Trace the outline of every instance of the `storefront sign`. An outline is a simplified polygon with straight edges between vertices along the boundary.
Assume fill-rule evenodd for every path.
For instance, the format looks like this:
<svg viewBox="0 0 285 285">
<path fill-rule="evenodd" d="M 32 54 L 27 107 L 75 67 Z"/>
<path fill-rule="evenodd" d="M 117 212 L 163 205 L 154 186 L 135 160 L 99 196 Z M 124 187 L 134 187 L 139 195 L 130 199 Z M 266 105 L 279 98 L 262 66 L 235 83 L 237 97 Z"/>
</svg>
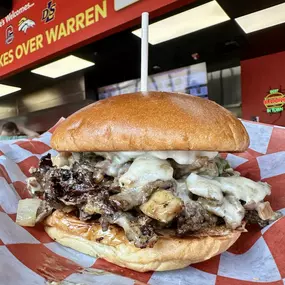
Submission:
<svg viewBox="0 0 285 285">
<path fill-rule="evenodd" d="M 184 2 L 190 3 L 191 0 L 186 1 L 168 0 L 89 0 L 80 1 L 60 0 L 43 0 L 39 1 L 33 0 L 13 0 L 13 11 L 4 18 L 0 20 L 0 78 L 14 71 L 24 68 L 58 52 L 76 45 L 82 44 L 88 40 L 92 40 L 122 29 L 132 25 L 132 21 L 136 19 L 138 24 L 141 13 L 145 11 L 157 13 L 161 8 L 166 7 L 170 10 L 180 5 Z"/>
<path fill-rule="evenodd" d="M 267 113 L 278 113 L 283 111 L 284 109 L 285 102 L 285 98 L 284 94 L 279 91 L 279 89 L 272 89 L 274 90 L 270 90 L 270 92 L 264 99 L 264 104 L 267 110 Z"/>
</svg>

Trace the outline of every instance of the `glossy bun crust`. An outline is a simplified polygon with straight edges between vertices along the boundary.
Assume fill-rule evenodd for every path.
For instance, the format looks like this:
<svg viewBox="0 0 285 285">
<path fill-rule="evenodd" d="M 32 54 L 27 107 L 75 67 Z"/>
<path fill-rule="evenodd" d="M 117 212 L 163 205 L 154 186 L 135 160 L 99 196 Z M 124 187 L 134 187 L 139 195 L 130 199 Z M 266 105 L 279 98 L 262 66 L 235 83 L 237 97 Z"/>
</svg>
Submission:
<svg viewBox="0 0 285 285">
<path fill-rule="evenodd" d="M 57 127 L 52 137 L 51 144 L 53 148 L 59 151 L 72 151 L 76 152 L 89 151 L 126 151 L 149 150 L 185 150 L 226 151 L 233 152 L 246 150 L 249 144 L 249 137 L 241 122 L 230 112 L 212 101 L 185 94 L 162 92 L 139 92 L 112 97 L 92 104 L 80 110 L 69 117 Z"/>
<path fill-rule="evenodd" d="M 103 232 L 100 225 L 97 223 L 83 222 L 72 216 L 56 210 L 52 215 L 47 218 L 45 222 L 45 229 L 49 236 L 61 244 L 91 256 L 104 258 L 106 260 L 117 265 L 142 272 L 153 271 L 161 271 L 172 270 L 186 267 L 193 263 L 197 263 L 208 259 L 225 251 L 239 238 L 241 231 L 230 231 L 224 227 L 206 230 L 195 236 L 190 236 L 182 238 L 167 235 L 160 237 L 158 241 L 153 248 L 139 249 L 129 242 L 125 236 L 124 232 L 121 228 L 114 226 L 110 226 L 108 231 Z"/>
</svg>

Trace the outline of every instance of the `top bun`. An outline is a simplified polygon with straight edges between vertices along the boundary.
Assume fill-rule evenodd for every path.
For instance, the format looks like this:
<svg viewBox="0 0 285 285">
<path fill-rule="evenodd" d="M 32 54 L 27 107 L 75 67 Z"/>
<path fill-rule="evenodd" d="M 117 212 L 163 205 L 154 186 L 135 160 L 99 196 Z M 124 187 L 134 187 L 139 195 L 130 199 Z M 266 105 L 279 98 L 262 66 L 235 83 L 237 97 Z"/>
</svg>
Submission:
<svg viewBox="0 0 285 285">
<path fill-rule="evenodd" d="M 72 151 L 76 152 L 91 151 L 115 151 L 188 150 L 221 151 L 237 152 L 246 150 L 249 144 L 249 137 L 241 122 L 230 112 L 212 101 L 186 94 L 163 92 L 139 92 L 112 97 L 92 104 L 78 111 L 69 117 L 56 128 L 51 140 L 51 146 L 58 151 Z"/>
</svg>

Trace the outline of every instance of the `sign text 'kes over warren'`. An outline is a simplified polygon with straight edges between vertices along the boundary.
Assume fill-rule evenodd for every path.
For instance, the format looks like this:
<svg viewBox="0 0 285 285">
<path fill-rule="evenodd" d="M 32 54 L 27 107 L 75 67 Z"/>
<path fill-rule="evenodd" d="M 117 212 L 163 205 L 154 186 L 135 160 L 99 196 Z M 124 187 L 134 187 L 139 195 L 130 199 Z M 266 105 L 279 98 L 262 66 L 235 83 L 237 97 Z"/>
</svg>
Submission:
<svg viewBox="0 0 285 285">
<path fill-rule="evenodd" d="M 8 50 L 4 53 L 0 54 L 0 68 L 8 65 L 12 63 L 16 60 L 18 60 L 45 47 L 45 45 L 49 45 L 58 41 L 74 33 L 76 33 L 90 26 L 99 22 L 103 19 L 107 18 L 108 16 L 107 0 L 103 0 L 101 4 L 97 4 L 87 9 L 83 12 L 79 13 L 73 17 L 68 18 L 67 20 L 48 29 L 43 33 L 39 34 L 16 46 L 16 48 Z"/>
</svg>

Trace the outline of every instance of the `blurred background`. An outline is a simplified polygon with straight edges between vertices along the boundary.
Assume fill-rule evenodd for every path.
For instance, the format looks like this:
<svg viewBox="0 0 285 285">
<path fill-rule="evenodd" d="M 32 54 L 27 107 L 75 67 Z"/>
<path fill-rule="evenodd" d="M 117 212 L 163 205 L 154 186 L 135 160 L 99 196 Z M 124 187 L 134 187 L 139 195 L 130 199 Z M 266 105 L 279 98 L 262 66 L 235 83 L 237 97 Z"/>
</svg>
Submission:
<svg viewBox="0 0 285 285">
<path fill-rule="evenodd" d="M 282 88 L 285 84 L 285 43 L 283 39 L 285 32 L 285 1 L 271 0 L 247 1 L 243 0 L 191 1 L 173 1 L 125 0 L 85 1 L 81 8 L 76 4 L 65 0 L 32 2 L 23 0 L 11 1 L 0 2 L 0 125 L 7 121 L 14 121 L 41 133 L 55 124 L 58 120 L 95 101 L 122 94 L 140 90 L 140 14 L 144 11 L 150 12 L 149 75 L 149 90 L 183 92 L 215 101 L 231 111 L 240 118 L 285 126 L 285 116 L 282 111 L 269 113 L 263 102 L 272 89 L 278 89 L 282 94 Z M 65 25 L 61 36 L 54 42 L 48 44 L 46 32 L 52 28 L 60 33 L 61 25 Z M 23 22 L 27 24 L 26 33 L 20 26 Z M 42 35 L 43 40 L 41 45 L 41 37 L 36 47 L 37 35 Z M 13 62 L 9 58 L 10 51 L 14 56 Z M 6 87 L 17 87 L 9 92 Z M 67 62 L 78 58 L 79 61 Z M 83 68 L 79 60 L 83 59 Z M 78 17 L 79 12 L 84 19 Z"/>
</svg>

